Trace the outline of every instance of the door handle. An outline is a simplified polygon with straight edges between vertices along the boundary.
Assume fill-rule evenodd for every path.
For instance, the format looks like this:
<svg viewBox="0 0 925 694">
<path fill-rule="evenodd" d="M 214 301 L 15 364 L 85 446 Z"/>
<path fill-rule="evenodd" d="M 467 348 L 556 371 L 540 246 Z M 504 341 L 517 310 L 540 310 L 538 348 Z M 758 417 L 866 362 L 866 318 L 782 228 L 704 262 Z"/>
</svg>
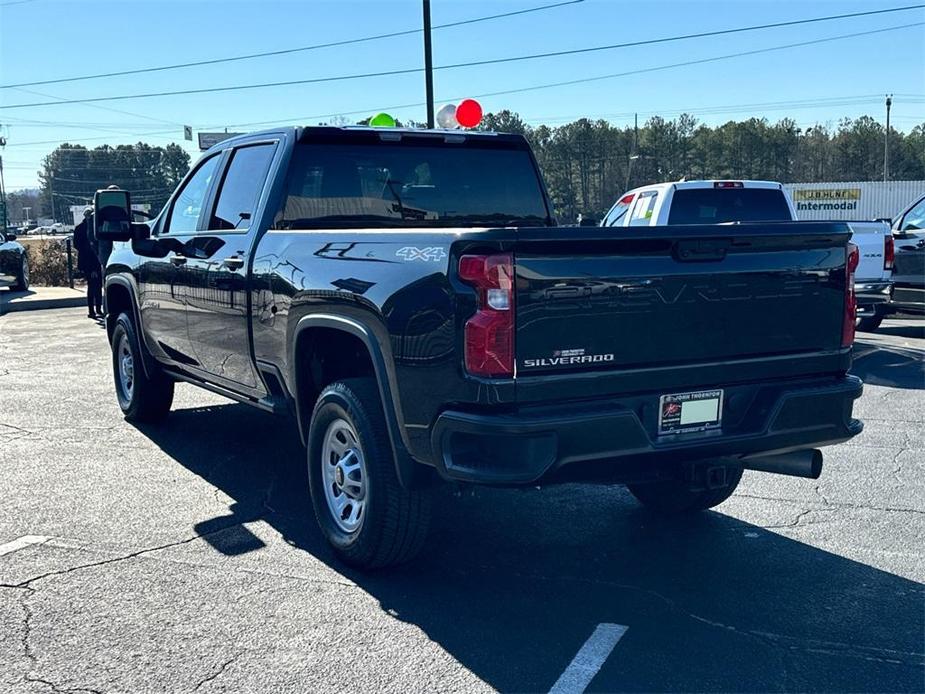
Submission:
<svg viewBox="0 0 925 694">
<path fill-rule="evenodd" d="M 177 266 L 184 265 L 187 261 L 187 257 L 180 255 L 175 255 L 170 258 L 171 263 Z"/>
<path fill-rule="evenodd" d="M 229 269 L 234 270 L 242 268 L 244 264 L 244 258 L 237 256 L 231 256 L 226 258 L 222 261 L 222 265 Z"/>
</svg>

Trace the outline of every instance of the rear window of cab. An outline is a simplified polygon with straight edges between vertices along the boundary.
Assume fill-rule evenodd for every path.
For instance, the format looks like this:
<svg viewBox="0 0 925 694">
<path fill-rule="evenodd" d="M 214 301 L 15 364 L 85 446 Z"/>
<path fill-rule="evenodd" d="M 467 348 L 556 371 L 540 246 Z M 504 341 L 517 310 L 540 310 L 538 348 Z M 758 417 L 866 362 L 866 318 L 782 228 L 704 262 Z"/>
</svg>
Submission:
<svg viewBox="0 0 925 694">
<path fill-rule="evenodd" d="M 784 192 L 780 189 L 764 188 L 717 188 L 684 188 L 676 190 L 671 201 L 668 224 L 673 225 L 696 224 L 712 224 L 736 222 L 791 221 L 792 217 Z"/>
</svg>

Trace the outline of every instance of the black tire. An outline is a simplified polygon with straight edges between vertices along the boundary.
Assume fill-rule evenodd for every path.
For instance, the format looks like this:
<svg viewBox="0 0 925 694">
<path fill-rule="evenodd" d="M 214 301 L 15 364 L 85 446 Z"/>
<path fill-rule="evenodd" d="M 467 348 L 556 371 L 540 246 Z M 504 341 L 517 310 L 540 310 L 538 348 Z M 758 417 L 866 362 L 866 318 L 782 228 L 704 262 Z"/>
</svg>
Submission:
<svg viewBox="0 0 925 694">
<path fill-rule="evenodd" d="M 174 381 L 159 370 L 147 375 L 143 364 L 140 343 L 132 320 L 125 312 L 118 316 L 113 332 L 111 345 L 113 373 L 118 403 L 126 419 L 132 422 L 158 422 L 163 420 L 170 411 L 174 394 Z M 124 349 L 130 354 L 132 378 L 130 387 L 122 383 L 121 362 L 125 355 Z"/>
<path fill-rule="evenodd" d="M 862 317 L 857 320 L 856 329 L 863 332 L 874 332 L 879 328 L 883 320 L 883 315 L 873 315 L 875 316 Z"/>
<path fill-rule="evenodd" d="M 369 378 L 357 378 L 331 384 L 322 391 L 315 405 L 309 430 L 307 450 L 308 476 L 314 512 L 320 528 L 337 555 L 346 564 L 363 570 L 395 565 L 410 560 L 420 551 L 426 539 L 430 516 L 430 496 L 426 490 L 409 490 L 400 486 L 378 389 L 374 380 Z M 324 459 L 325 443 L 333 427 L 341 426 L 345 421 L 355 434 L 364 466 L 362 512 L 358 527 L 351 531 L 344 530 L 335 518 L 335 512 L 329 504 L 328 494 L 337 495 L 336 489 L 326 490 L 324 465 L 336 467 L 336 463 Z"/>
<path fill-rule="evenodd" d="M 16 282 L 12 287 L 12 291 L 25 291 L 29 289 L 30 283 L 30 275 L 27 255 L 24 253 L 22 256 L 20 267 Z"/>
<path fill-rule="evenodd" d="M 702 511 L 717 506 L 726 500 L 733 494 L 741 479 L 743 472 L 742 468 L 728 467 L 726 473 L 726 486 L 715 489 L 692 489 L 688 480 L 676 479 L 640 484 L 626 485 L 634 497 L 646 507 L 663 514 L 677 514 Z"/>
</svg>

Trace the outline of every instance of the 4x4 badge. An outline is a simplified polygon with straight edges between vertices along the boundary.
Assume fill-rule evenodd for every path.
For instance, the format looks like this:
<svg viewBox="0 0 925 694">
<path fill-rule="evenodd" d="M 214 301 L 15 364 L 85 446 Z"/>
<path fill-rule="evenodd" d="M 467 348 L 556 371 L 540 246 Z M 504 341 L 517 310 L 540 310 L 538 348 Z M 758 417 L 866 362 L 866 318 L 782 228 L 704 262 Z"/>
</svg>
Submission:
<svg viewBox="0 0 925 694">
<path fill-rule="evenodd" d="M 446 251 L 441 247 L 427 247 L 423 248 L 413 247 L 404 247 L 396 251 L 396 256 L 403 258 L 406 261 L 412 261 L 419 260 L 427 262 L 437 262 L 446 257 Z"/>
</svg>

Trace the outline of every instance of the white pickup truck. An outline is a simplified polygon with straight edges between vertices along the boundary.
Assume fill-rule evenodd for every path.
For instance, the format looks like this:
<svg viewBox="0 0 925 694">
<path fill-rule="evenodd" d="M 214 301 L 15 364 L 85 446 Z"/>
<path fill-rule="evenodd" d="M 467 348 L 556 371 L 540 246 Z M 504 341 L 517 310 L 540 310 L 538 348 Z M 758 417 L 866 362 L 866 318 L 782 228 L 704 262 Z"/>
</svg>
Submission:
<svg viewBox="0 0 925 694">
<path fill-rule="evenodd" d="M 786 222 L 797 221 L 795 207 L 780 183 L 768 181 L 697 180 L 653 184 L 628 191 L 619 198 L 601 222 L 602 227 L 657 226 L 699 224 L 727 224 L 776 221 Z M 858 304 L 858 329 L 866 331 L 877 330 L 884 316 L 883 310 L 891 298 L 894 255 L 893 239 L 888 223 L 876 221 L 848 221 L 852 234 L 852 242 L 859 247 L 860 264 L 855 274 L 855 287 Z"/>
</svg>

